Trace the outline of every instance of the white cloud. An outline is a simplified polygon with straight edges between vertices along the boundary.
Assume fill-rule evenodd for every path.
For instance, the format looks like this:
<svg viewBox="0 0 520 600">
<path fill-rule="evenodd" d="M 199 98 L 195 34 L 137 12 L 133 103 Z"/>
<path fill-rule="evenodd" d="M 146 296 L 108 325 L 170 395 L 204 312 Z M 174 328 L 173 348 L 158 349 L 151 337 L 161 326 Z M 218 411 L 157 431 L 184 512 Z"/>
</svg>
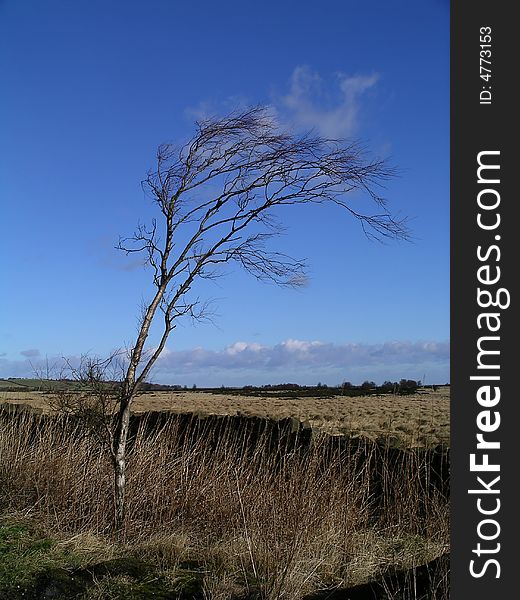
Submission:
<svg viewBox="0 0 520 600">
<path fill-rule="evenodd" d="M 281 343 L 282 347 L 290 352 L 307 352 L 314 347 L 318 347 L 323 345 L 323 342 L 315 341 L 311 342 L 291 339 L 289 339 Z"/>
<path fill-rule="evenodd" d="M 239 341 L 230 346 L 225 349 L 225 352 L 230 355 L 235 355 L 241 352 L 248 350 L 253 352 L 257 352 L 263 349 L 265 347 L 257 343 L 253 343 L 241 342 Z"/>
<path fill-rule="evenodd" d="M 327 86 L 318 72 L 314 71 L 307 66 L 297 66 L 292 74 L 289 83 L 289 93 L 281 97 L 279 102 L 282 112 L 288 113 L 289 120 L 299 129 L 313 129 L 323 136 L 330 138 L 339 138 L 352 136 L 359 127 L 359 116 L 362 98 L 365 93 L 376 84 L 379 78 L 378 74 L 348 76 L 342 73 L 336 74 L 335 86 Z"/>
<path fill-rule="evenodd" d="M 300 65 L 295 68 L 289 78 L 287 92 L 275 96 L 269 106 L 272 118 L 279 122 L 301 131 L 311 130 L 324 137 L 335 139 L 353 136 L 359 128 L 362 103 L 366 93 L 377 84 L 379 77 L 378 73 L 348 75 L 341 72 L 337 73 L 329 80 L 324 79 L 321 74 L 305 65 Z M 197 105 L 186 108 L 185 112 L 186 118 L 199 120 L 228 113 L 232 110 L 243 109 L 256 102 L 239 95 L 232 95 L 220 100 L 202 100 Z"/>
</svg>

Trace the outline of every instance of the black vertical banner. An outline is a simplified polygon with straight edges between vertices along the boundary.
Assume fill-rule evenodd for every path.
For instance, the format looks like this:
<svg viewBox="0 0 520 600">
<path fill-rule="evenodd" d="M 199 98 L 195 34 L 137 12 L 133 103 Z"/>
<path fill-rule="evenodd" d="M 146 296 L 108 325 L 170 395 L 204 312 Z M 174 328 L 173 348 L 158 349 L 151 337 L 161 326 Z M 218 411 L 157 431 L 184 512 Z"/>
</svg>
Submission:
<svg viewBox="0 0 520 600">
<path fill-rule="evenodd" d="M 451 248 L 452 440 L 452 501 L 451 598 L 458 600 L 502 599 L 518 597 L 518 548 L 520 513 L 519 470 L 520 448 L 520 367 L 515 350 L 518 343 L 518 280 L 520 272 L 520 237 L 517 232 L 517 208 L 520 204 L 520 193 L 512 188 L 518 179 L 517 151 L 519 108 L 513 110 L 514 84 L 518 70 L 518 22 L 513 16 L 514 3 L 502 1 L 454 0 L 451 5 Z"/>
</svg>

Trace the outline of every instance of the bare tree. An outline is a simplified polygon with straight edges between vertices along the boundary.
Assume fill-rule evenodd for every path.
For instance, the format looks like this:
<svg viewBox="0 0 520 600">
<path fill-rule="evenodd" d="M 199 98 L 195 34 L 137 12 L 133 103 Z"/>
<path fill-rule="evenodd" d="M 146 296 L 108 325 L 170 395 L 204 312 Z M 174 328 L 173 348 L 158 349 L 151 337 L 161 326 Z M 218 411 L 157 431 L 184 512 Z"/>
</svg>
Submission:
<svg viewBox="0 0 520 600">
<path fill-rule="evenodd" d="M 115 479 L 115 527 L 121 529 L 124 522 L 126 453 L 132 402 L 160 355 L 177 320 L 184 316 L 200 319 L 207 314 L 207 304 L 191 294 L 192 285 L 200 279 L 216 277 L 226 263 L 236 262 L 257 279 L 288 286 L 299 286 L 304 280 L 305 263 L 270 248 L 269 242 L 283 230 L 278 214 L 281 207 L 303 204 L 334 204 L 340 206 L 359 222 L 368 237 L 407 239 L 408 233 L 405 221 L 394 218 L 376 191 L 393 173 L 384 161 L 367 159 L 362 146 L 308 135 L 299 136 L 281 131 L 264 107 L 256 107 L 221 118 L 212 118 L 198 122 L 195 135 L 185 146 L 160 145 L 156 165 L 143 182 L 144 189 L 155 204 L 159 214 L 148 226 L 140 224 L 132 236 L 120 239 L 118 248 L 127 253 L 143 253 L 153 275 L 154 295 L 143 309 L 135 344 L 129 351 L 127 367 L 118 395 L 116 412 L 110 437 Z M 364 192 L 374 212 L 364 213 L 347 200 L 347 194 L 356 190 Z M 152 323 L 161 324 L 159 342 L 150 350 L 146 345 Z M 355 203 L 363 201 L 356 195 Z"/>
</svg>

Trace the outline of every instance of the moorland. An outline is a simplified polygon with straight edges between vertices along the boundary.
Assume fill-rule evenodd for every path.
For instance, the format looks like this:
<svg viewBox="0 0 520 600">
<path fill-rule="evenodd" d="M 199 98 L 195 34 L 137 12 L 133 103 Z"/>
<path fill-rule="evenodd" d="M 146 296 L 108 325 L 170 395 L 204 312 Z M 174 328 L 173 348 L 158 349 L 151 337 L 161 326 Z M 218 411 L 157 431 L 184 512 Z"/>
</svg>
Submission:
<svg viewBox="0 0 520 600">
<path fill-rule="evenodd" d="M 280 391 L 200 390 L 150 391 L 137 398 L 128 466 L 127 517 L 124 535 L 115 538 L 112 531 L 112 474 L 108 456 L 82 421 L 53 411 L 52 394 L 34 390 L 0 391 L 0 598 L 76 598 L 86 600 L 106 598 L 243 599 L 381 598 L 405 600 L 448 597 L 449 545 L 449 386 L 404 395 L 386 394 L 346 395 L 343 390 L 329 390 L 314 394 Z"/>
</svg>

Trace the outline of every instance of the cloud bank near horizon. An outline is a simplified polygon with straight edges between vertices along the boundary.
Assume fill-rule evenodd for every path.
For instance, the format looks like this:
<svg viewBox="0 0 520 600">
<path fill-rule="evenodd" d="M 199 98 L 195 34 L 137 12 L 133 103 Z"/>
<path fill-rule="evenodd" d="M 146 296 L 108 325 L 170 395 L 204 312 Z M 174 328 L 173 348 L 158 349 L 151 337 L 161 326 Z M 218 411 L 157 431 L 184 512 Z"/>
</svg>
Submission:
<svg viewBox="0 0 520 600">
<path fill-rule="evenodd" d="M 444 383 L 449 380 L 449 343 L 430 341 L 393 341 L 377 344 L 355 343 L 336 344 L 327 342 L 288 339 L 274 345 L 265 345 L 254 342 L 238 341 L 220 350 L 212 350 L 199 347 L 182 350 L 165 349 L 156 363 L 150 380 L 162 383 L 177 384 L 196 383 L 200 386 L 240 385 L 290 382 L 304 384 L 315 384 L 319 381 L 333 385 L 349 380 L 356 384 L 368 379 L 381 383 L 385 380 L 397 380 L 401 378 L 425 379 L 431 383 Z M 45 358 L 38 361 L 22 360 L 12 360 L 2 357 L 0 361 L 0 377 L 34 377 L 34 370 L 39 368 L 39 363 L 59 364 L 61 358 Z M 79 359 L 75 357 L 67 357 L 72 364 Z"/>
</svg>

